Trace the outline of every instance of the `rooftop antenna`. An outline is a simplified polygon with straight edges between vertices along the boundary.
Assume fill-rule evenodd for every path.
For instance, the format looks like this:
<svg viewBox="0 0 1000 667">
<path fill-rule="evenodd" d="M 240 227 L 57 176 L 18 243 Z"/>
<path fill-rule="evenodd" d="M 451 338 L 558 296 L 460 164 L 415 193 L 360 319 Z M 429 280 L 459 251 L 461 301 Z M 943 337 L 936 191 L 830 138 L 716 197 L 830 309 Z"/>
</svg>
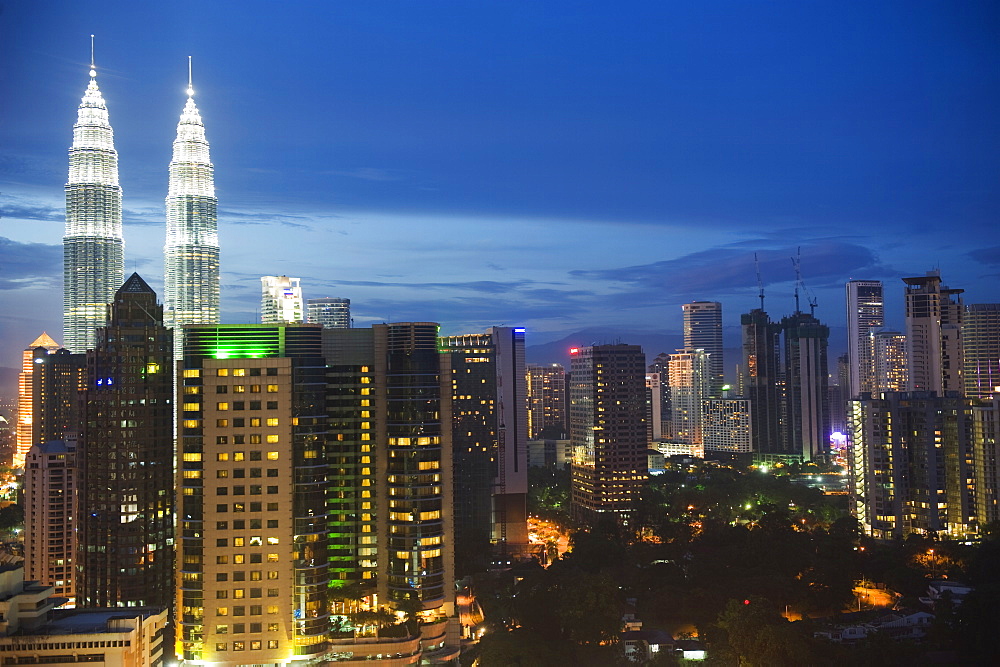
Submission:
<svg viewBox="0 0 1000 667">
<path fill-rule="evenodd" d="M 760 307 L 761 311 L 763 311 L 764 305 L 764 289 L 762 281 L 757 253 L 754 253 L 754 260 L 756 275 L 757 283 L 759 291 Z"/>
</svg>

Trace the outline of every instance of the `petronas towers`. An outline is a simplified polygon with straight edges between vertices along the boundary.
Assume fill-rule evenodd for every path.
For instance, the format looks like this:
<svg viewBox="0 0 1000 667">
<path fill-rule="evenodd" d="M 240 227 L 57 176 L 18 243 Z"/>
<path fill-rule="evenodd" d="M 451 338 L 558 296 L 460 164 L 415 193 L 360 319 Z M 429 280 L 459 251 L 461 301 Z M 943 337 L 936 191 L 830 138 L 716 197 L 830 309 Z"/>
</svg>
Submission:
<svg viewBox="0 0 1000 667">
<path fill-rule="evenodd" d="M 69 152 L 69 176 L 66 188 L 66 225 L 64 239 L 64 347 L 81 353 L 94 347 L 96 329 L 106 323 L 107 307 L 124 280 L 124 247 L 122 229 L 122 191 L 119 184 L 118 163 L 107 107 L 97 84 L 97 71 L 92 61 L 89 84 L 80 105 Z M 166 326 L 180 327 L 185 324 L 219 324 L 219 248 L 213 171 L 203 123 L 195 102 L 189 72 L 188 98 L 180 117 L 170 165 L 166 206 L 166 237 L 164 249 L 164 317 Z"/>
</svg>

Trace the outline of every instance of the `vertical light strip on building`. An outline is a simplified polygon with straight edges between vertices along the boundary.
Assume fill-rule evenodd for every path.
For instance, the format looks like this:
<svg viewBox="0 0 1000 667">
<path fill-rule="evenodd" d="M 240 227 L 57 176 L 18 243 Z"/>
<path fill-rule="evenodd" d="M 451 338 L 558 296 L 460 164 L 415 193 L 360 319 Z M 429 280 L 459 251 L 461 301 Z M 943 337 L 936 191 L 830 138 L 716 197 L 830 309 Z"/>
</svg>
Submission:
<svg viewBox="0 0 1000 667">
<path fill-rule="evenodd" d="M 73 142 L 69 152 L 69 175 L 66 187 L 66 222 L 64 239 L 64 345 L 73 352 L 81 353 L 94 346 L 96 328 L 105 324 L 106 307 L 124 280 L 122 221 L 122 192 L 119 184 L 117 159 L 107 107 L 96 82 L 96 70 L 92 58 L 89 83 L 78 110 L 78 118 L 73 131 Z"/>
<path fill-rule="evenodd" d="M 164 260 L 165 292 L 164 296 L 165 324 L 179 329 L 184 324 L 218 324 L 220 319 L 219 244 L 217 230 L 217 200 L 215 196 L 213 171 L 203 122 L 193 99 L 194 92 L 189 74 L 188 99 L 181 115 L 173 148 L 173 157 L 169 166 L 169 185 L 166 206 L 167 227 Z"/>
</svg>

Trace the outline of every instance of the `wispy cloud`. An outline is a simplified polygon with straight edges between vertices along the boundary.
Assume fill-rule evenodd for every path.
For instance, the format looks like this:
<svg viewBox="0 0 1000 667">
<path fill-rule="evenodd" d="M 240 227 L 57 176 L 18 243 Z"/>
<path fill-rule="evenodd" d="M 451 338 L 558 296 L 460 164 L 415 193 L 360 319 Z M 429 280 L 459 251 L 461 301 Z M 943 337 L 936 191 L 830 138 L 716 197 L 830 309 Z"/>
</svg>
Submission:
<svg viewBox="0 0 1000 667">
<path fill-rule="evenodd" d="M 992 266 L 996 265 L 1000 265 L 1000 246 L 993 246 L 991 247 L 977 249 L 967 253 L 969 257 L 981 263 Z"/>
<path fill-rule="evenodd" d="M 380 182 L 395 181 L 402 180 L 402 176 L 397 172 L 387 169 L 372 167 L 359 167 L 350 170 L 330 171 L 325 173 L 336 175 L 345 176 L 362 180 Z"/>
<path fill-rule="evenodd" d="M 56 287 L 60 285 L 60 271 L 63 259 L 61 245 L 34 243 L 22 243 L 0 236 L 0 286 L 0 290 L 16 289 L 40 282 L 47 286 Z"/>
</svg>

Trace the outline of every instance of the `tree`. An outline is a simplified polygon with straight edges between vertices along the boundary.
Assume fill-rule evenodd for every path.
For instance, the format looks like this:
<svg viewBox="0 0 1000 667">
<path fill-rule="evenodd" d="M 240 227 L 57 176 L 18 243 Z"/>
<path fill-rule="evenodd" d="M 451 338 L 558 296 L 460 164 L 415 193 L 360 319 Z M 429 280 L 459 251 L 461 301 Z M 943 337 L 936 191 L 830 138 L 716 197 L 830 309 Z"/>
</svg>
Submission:
<svg viewBox="0 0 1000 667">
<path fill-rule="evenodd" d="M 718 627 L 725 631 L 725 644 L 722 648 L 738 661 L 739 665 L 747 667 L 809 664 L 810 660 L 808 642 L 786 621 L 777 614 L 763 599 L 746 599 L 742 600 L 729 600 L 717 623 Z"/>
</svg>

